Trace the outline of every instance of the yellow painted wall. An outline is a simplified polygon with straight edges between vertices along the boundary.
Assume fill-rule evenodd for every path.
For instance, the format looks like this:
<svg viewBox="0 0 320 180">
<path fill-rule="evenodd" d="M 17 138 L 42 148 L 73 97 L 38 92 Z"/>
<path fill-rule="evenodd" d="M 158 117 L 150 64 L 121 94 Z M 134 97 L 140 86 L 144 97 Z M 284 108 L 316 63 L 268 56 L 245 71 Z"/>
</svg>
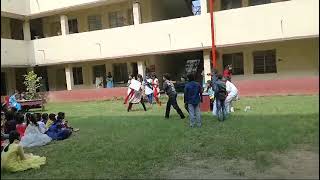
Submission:
<svg viewBox="0 0 320 180">
<path fill-rule="evenodd" d="M 222 48 L 218 49 L 219 55 L 217 62 L 219 71 L 222 72 L 222 54 L 235 53 L 239 52 L 243 52 L 244 60 L 244 75 L 253 75 L 253 51 L 262 50 L 267 50 L 276 49 L 276 59 L 278 75 L 317 75 L 319 72 L 318 66 L 319 64 L 319 41 L 318 43 L 319 38 L 313 38 L 311 39 L 293 40 L 280 42 L 259 44 L 250 45 L 234 47 L 230 47 Z"/>
<path fill-rule="evenodd" d="M 11 37 L 10 23 L 10 19 L 5 17 L 1 17 L 1 38 L 5 38 L 10 39 Z"/>
</svg>

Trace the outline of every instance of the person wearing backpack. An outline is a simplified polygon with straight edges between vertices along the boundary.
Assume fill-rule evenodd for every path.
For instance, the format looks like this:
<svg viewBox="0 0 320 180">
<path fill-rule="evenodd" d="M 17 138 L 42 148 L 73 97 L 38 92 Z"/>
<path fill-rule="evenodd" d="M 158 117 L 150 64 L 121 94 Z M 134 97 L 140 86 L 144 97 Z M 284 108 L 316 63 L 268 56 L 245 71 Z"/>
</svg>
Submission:
<svg viewBox="0 0 320 180">
<path fill-rule="evenodd" d="M 175 107 L 174 108 L 180 116 L 181 119 L 184 119 L 185 117 L 183 113 L 178 105 L 176 98 L 177 98 L 177 93 L 172 82 L 170 80 L 170 75 L 167 73 L 163 75 L 164 84 L 163 82 L 163 88 L 167 95 L 169 99 L 168 100 L 166 108 L 165 117 L 167 120 L 169 117 L 171 106 Z"/>
<path fill-rule="evenodd" d="M 217 81 L 215 82 L 214 95 L 214 100 L 213 115 L 219 116 L 218 117 L 218 119 L 223 121 L 225 120 L 226 112 L 225 105 L 225 101 L 227 96 L 226 83 L 222 80 L 222 76 L 223 75 L 219 74 L 217 76 Z M 219 111 L 222 111 L 222 119 L 221 119 Z"/>
</svg>

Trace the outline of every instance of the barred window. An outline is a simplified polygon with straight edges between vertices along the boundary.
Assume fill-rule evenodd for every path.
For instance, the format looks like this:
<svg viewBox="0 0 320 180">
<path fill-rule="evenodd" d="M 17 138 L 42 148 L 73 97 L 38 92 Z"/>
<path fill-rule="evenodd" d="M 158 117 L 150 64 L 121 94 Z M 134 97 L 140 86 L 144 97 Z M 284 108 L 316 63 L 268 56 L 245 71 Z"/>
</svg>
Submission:
<svg viewBox="0 0 320 180">
<path fill-rule="evenodd" d="M 78 24 L 77 19 L 72 19 L 68 20 L 69 33 L 71 34 L 76 33 L 78 33 Z"/>
<path fill-rule="evenodd" d="M 254 74 L 274 73 L 277 73 L 276 60 L 276 50 L 268 50 L 266 51 L 257 51 L 253 52 L 254 64 Z"/>
<path fill-rule="evenodd" d="M 108 14 L 109 18 L 109 24 L 110 28 L 121 27 L 126 25 L 127 23 L 127 18 L 123 15 L 125 14 L 119 11 L 115 11 L 117 12 L 111 12 Z"/>
<path fill-rule="evenodd" d="M 103 29 L 102 28 L 101 16 L 99 15 L 91 15 L 93 16 L 88 16 L 88 27 L 89 31 L 99 30 Z"/>
<path fill-rule="evenodd" d="M 244 74 L 243 58 L 243 54 L 244 53 L 240 52 L 239 53 L 225 54 L 222 55 L 223 63 L 223 67 L 226 67 L 228 65 L 232 65 L 232 73 L 235 75 L 239 75 Z"/>
</svg>

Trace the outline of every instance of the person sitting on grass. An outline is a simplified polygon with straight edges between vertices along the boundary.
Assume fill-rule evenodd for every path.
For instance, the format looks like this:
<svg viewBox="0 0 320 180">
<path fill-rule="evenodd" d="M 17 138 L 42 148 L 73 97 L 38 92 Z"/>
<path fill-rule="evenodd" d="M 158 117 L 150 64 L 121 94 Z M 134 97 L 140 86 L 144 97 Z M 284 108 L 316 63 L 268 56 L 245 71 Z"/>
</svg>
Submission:
<svg viewBox="0 0 320 180">
<path fill-rule="evenodd" d="M 42 120 L 42 118 L 38 118 L 37 121 L 38 126 L 41 133 L 45 134 L 45 133 L 47 130 L 46 125 Z"/>
<path fill-rule="evenodd" d="M 31 154 L 25 154 L 23 148 L 20 144 L 20 136 L 18 132 L 14 131 L 11 131 L 9 135 L 9 143 L 3 150 L 1 154 L 1 170 L 3 169 L 6 171 L 11 172 L 15 172 L 22 171 L 30 169 L 36 169 L 40 168 L 40 166 L 45 164 L 46 162 L 46 157 L 42 157 Z"/>
<path fill-rule="evenodd" d="M 24 147 L 29 147 L 42 146 L 48 144 L 52 139 L 47 135 L 42 133 L 37 122 L 37 119 L 35 114 L 32 114 L 29 121 L 27 123 L 28 125 L 26 129 L 25 134 L 21 139 L 21 140 L 20 144 Z"/>
<path fill-rule="evenodd" d="M 195 119 L 197 119 L 197 123 L 198 127 L 201 127 L 201 117 L 200 106 L 200 102 L 202 102 L 202 88 L 200 84 L 196 82 L 195 83 L 195 79 L 194 74 L 188 74 L 188 77 L 187 75 L 189 82 L 185 85 L 184 94 L 184 103 L 187 104 L 190 120 L 190 127 L 193 128 L 195 124 Z"/>
<path fill-rule="evenodd" d="M 24 122 L 24 118 L 23 114 L 19 113 L 16 115 L 16 123 L 17 121 L 16 129 L 19 134 L 20 134 L 20 138 L 22 138 L 24 135 L 25 131 L 27 127 L 26 123 Z"/>
<path fill-rule="evenodd" d="M 63 140 L 67 138 L 72 134 L 72 130 L 68 129 L 69 128 L 64 128 L 62 123 L 61 120 L 55 119 L 53 123 L 49 128 L 47 132 L 46 132 L 48 136 L 52 138 L 54 140 Z M 50 117 L 51 116 L 55 114 L 51 114 L 50 113 L 48 122 L 51 120 L 52 120 L 52 117 Z"/>
<path fill-rule="evenodd" d="M 16 123 L 17 125 L 15 118 L 15 113 L 13 108 L 9 109 L 5 114 L 5 117 L 6 121 L 4 127 L 4 132 L 5 134 L 9 134 L 12 131 L 16 130 Z"/>
<path fill-rule="evenodd" d="M 41 117 L 41 121 L 45 124 L 47 123 L 49 117 L 47 113 L 43 113 Z"/>
<path fill-rule="evenodd" d="M 46 129 L 49 129 L 52 124 L 56 121 L 56 115 L 52 113 L 50 115 L 49 113 L 49 118 L 47 122 L 46 123 L 46 127 L 45 125 Z"/>
<path fill-rule="evenodd" d="M 71 130 L 75 132 L 78 131 L 79 131 L 79 129 L 75 129 L 71 127 L 71 126 L 67 120 L 65 120 L 65 113 L 63 112 L 59 112 L 57 118 L 58 121 L 62 123 L 63 128 L 66 128 Z"/>
</svg>

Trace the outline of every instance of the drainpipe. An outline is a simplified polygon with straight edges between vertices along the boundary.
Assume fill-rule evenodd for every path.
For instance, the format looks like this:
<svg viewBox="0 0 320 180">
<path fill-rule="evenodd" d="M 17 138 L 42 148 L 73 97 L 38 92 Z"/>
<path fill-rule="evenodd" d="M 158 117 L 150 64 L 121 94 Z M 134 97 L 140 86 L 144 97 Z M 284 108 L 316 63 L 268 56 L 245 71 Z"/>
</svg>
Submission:
<svg viewBox="0 0 320 180">
<path fill-rule="evenodd" d="M 216 68 L 216 53 L 215 40 L 214 35 L 215 37 L 214 30 L 214 18 L 213 14 L 214 4 L 214 0 L 209 0 L 210 2 L 210 10 L 211 24 L 211 28 L 212 44 L 212 60 L 213 68 Z"/>
</svg>

